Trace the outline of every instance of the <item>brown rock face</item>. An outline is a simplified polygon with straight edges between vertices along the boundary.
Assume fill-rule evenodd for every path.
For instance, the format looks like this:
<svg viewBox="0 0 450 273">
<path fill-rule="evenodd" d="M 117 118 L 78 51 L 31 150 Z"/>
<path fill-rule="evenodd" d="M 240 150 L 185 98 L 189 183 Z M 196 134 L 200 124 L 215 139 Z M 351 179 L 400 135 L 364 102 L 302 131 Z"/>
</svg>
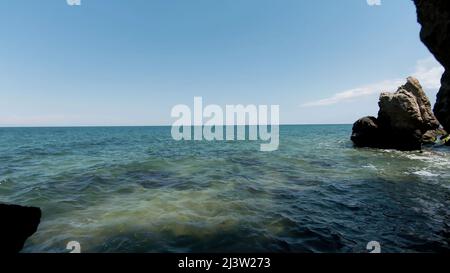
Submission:
<svg viewBox="0 0 450 273">
<path fill-rule="evenodd" d="M 402 86 L 394 93 L 382 93 L 380 96 L 378 118 L 370 117 L 366 117 L 359 120 L 353 126 L 352 140 L 357 147 L 368 147 L 404 150 L 417 150 L 421 149 L 423 143 L 433 142 L 441 132 L 439 129 L 440 125 L 433 113 L 431 109 L 431 104 L 417 79 L 409 77 L 406 84 Z"/>
<path fill-rule="evenodd" d="M 381 93 L 379 103 L 380 109 L 378 115 L 378 120 L 387 128 L 398 131 L 413 131 L 418 129 L 423 132 L 430 130 L 438 129 L 440 125 L 433 113 L 431 109 L 431 104 L 417 79 L 409 77 L 406 84 L 402 86 L 394 93 Z"/>
<path fill-rule="evenodd" d="M 441 82 L 442 85 L 438 93 L 434 111 L 435 115 L 446 130 L 450 132 L 450 46 L 450 1 L 446 0 L 413 0 L 417 8 L 418 22 L 422 25 L 422 29 L 420 35 L 422 41 L 441 64 L 445 67 L 446 71 L 443 76 Z"/>
</svg>

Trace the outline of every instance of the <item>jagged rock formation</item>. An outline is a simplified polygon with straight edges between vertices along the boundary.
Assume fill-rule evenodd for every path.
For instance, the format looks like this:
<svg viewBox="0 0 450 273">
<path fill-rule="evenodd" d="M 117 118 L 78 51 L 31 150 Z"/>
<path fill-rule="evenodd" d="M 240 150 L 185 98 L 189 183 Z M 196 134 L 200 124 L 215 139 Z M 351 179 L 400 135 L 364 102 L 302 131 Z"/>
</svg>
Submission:
<svg viewBox="0 0 450 273">
<path fill-rule="evenodd" d="M 434 115 L 431 109 L 431 104 L 417 79 L 409 77 L 406 84 L 402 86 L 394 93 L 390 93 L 386 92 L 381 94 L 379 103 L 380 109 L 378 117 L 380 123 L 385 124 L 394 129 L 406 130 L 409 131 L 419 129 L 424 132 L 428 130 L 433 130 L 439 128 L 440 124 Z"/>
<path fill-rule="evenodd" d="M 384 93 L 380 94 L 378 118 L 372 117 L 365 117 L 359 120 L 354 124 L 351 138 L 355 145 L 359 147 L 367 147 L 406 150 L 420 150 L 423 143 L 430 142 L 434 142 L 439 134 L 441 133 L 439 129 L 440 125 L 433 113 L 431 109 L 431 104 L 417 79 L 409 77 L 406 84 L 402 86 L 394 93 Z"/>
<path fill-rule="evenodd" d="M 25 207 L 13 205 L 0 204 L 0 253 L 16 253 L 21 251 L 27 238 L 36 232 L 37 229 L 40 222 L 41 214 L 41 209 L 34 207 Z"/>
<path fill-rule="evenodd" d="M 436 103 L 434 107 L 434 112 L 436 116 L 445 129 L 450 132 L 450 49 L 450 1 L 446 0 L 413 0 L 417 8 L 418 21 L 422 26 L 420 35 L 421 39 L 438 61 L 443 65 L 446 70 L 441 80 L 442 85 L 438 93 Z"/>
</svg>

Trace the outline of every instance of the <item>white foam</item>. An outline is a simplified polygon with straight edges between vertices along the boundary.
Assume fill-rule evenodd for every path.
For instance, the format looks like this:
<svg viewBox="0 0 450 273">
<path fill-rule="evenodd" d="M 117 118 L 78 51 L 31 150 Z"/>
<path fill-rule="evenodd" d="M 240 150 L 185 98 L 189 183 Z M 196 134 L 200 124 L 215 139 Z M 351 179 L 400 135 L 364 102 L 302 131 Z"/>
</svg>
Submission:
<svg viewBox="0 0 450 273">
<path fill-rule="evenodd" d="M 419 176 L 431 177 L 435 177 L 440 175 L 437 174 L 434 174 L 430 172 L 425 170 L 423 170 L 414 172 L 412 173 Z"/>
<path fill-rule="evenodd" d="M 426 163 L 431 164 L 432 167 L 444 168 L 447 169 L 450 165 L 450 159 L 447 153 L 433 152 L 424 152 L 424 153 L 420 155 L 414 154 L 406 154 L 405 157 L 411 160 L 417 160 Z"/>
<path fill-rule="evenodd" d="M 371 164 L 366 164 L 368 165 L 361 166 L 364 168 L 374 170 L 378 170 L 377 167 Z"/>
</svg>

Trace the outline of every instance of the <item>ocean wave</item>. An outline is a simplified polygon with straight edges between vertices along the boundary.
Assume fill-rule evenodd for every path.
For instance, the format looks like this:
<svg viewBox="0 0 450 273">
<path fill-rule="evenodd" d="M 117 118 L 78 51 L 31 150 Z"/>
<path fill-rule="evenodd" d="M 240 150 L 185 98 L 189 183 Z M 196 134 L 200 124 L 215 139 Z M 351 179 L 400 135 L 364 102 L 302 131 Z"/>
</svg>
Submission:
<svg viewBox="0 0 450 273">
<path fill-rule="evenodd" d="M 368 165 L 363 165 L 362 168 L 368 169 L 376 171 L 379 169 L 377 167 L 371 164 L 366 164 Z"/>
<path fill-rule="evenodd" d="M 449 154 L 447 153 L 432 151 L 426 151 L 420 154 L 410 154 L 406 153 L 402 156 L 410 160 L 419 161 L 427 164 L 431 167 L 443 168 L 448 169 L 450 166 L 450 161 Z"/>
<path fill-rule="evenodd" d="M 366 251 L 365 246 L 370 240 L 382 240 L 384 252 L 403 252 L 416 250 L 421 245 L 420 251 L 432 251 L 442 248 L 448 249 L 440 224 L 448 222 L 450 193 L 450 152 L 445 149 L 427 149 L 422 153 L 372 149 L 353 149 L 348 139 L 352 127 L 310 127 L 295 126 L 282 128 L 286 134 L 281 140 L 283 144 L 277 153 L 261 153 L 252 143 L 244 142 L 219 143 L 175 142 L 170 137 L 170 128 L 99 128 L 65 129 L 68 134 L 56 134 L 54 129 L 36 129 L 35 142 L 21 141 L 20 132 L 12 132 L 17 142 L 0 142 L 3 152 L 0 160 L 0 200 L 38 206 L 45 212 L 39 230 L 28 242 L 23 252 L 65 252 L 65 242 L 73 240 L 80 241 L 85 252 L 200 252 L 207 251 L 240 252 L 244 251 L 259 252 L 291 251 L 298 252 L 329 252 Z M 68 151 L 59 157 L 57 151 Z M 415 235 L 405 239 L 406 233 Z M 27 147 L 18 150 L 14 147 Z"/>
<path fill-rule="evenodd" d="M 430 177 L 436 177 L 440 175 L 436 174 L 435 174 L 425 170 L 419 170 L 421 171 L 416 171 L 412 173 L 419 176 Z"/>
</svg>

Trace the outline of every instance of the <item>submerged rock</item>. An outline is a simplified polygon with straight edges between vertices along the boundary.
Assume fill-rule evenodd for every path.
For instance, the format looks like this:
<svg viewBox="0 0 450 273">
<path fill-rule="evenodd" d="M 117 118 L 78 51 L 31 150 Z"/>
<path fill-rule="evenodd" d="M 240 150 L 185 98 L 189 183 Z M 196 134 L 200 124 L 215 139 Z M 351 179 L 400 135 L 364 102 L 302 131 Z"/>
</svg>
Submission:
<svg viewBox="0 0 450 273">
<path fill-rule="evenodd" d="M 431 104 L 417 79 L 409 77 L 406 84 L 402 86 L 394 93 L 385 92 L 380 94 L 378 118 L 372 117 L 365 117 L 359 120 L 353 125 L 352 140 L 357 147 L 367 147 L 404 150 L 420 150 L 423 143 L 430 143 L 434 139 L 441 135 L 440 125 L 433 113 L 431 109 Z"/>
<path fill-rule="evenodd" d="M 434 113 L 444 128 L 446 130 L 450 132 L 450 52 L 450 1 L 446 0 L 414 0 L 417 10 L 418 21 L 422 26 L 420 37 L 422 41 L 428 48 L 438 61 L 443 65 L 446 70 L 441 80 L 441 87 L 437 95 L 437 99 L 434 108 Z"/>
<path fill-rule="evenodd" d="M 41 209 L 34 207 L 25 207 L 13 205 L 0 204 L 0 253 L 16 253 L 21 251 L 27 238 L 34 234 L 36 231 L 40 222 L 41 214 Z"/>
</svg>

